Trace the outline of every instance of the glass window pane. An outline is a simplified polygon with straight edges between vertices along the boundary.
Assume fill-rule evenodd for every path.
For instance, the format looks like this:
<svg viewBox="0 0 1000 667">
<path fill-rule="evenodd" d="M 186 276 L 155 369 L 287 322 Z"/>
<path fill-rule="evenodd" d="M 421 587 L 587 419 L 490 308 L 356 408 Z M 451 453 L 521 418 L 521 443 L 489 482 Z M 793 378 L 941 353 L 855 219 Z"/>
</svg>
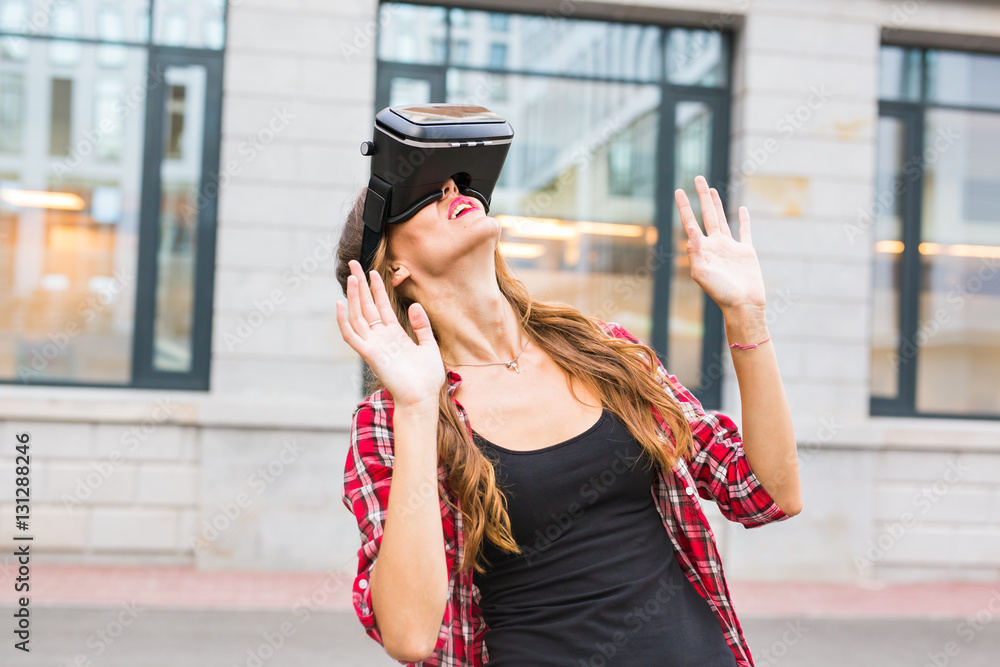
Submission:
<svg viewBox="0 0 1000 667">
<path fill-rule="evenodd" d="M 55 6 L 51 11 L 51 34 L 63 37 L 78 37 L 81 33 L 81 17 L 79 7 L 74 3 L 70 2 L 65 4 Z M 49 45 L 50 64 L 71 67 L 76 65 L 80 56 L 80 45 L 74 41 L 52 40 Z"/>
<path fill-rule="evenodd" d="M 446 9 L 438 7 L 426 7 L 397 3 L 384 3 L 380 6 L 378 44 L 378 55 L 380 59 L 404 63 L 441 64 L 445 63 Z M 359 49 L 365 48 L 362 44 L 355 43 L 354 46 Z"/>
<path fill-rule="evenodd" d="M 659 27 L 539 16 L 511 15 L 488 12 L 452 9 L 452 48 L 450 64 L 474 67 L 502 68 L 519 71 L 647 81 L 659 78 Z"/>
<path fill-rule="evenodd" d="M 891 100 L 918 101 L 920 97 L 921 53 L 920 49 L 913 49 L 894 46 L 882 46 L 880 52 L 879 77 L 879 95 L 881 99 Z"/>
<path fill-rule="evenodd" d="M 905 158 L 905 125 L 900 119 L 882 116 L 879 120 L 875 198 L 872 209 L 872 220 L 874 241 L 872 321 L 870 385 L 871 396 L 881 398 L 895 398 L 898 394 L 898 370 L 900 362 L 899 354 L 902 252 L 902 199 L 907 187 L 916 187 L 911 178 L 905 181 L 903 170 Z"/>
<path fill-rule="evenodd" d="M 24 74 L 19 71 L 8 71 L 4 67 L 0 72 L 0 153 L 10 153 L 19 154 L 22 150 L 24 137 L 25 93 L 25 81 Z"/>
<path fill-rule="evenodd" d="M 718 87 L 725 86 L 727 82 L 729 57 L 722 33 L 712 31 L 681 28 L 673 28 L 668 31 L 665 53 L 667 80 L 673 84 Z"/>
<path fill-rule="evenodd" d="M 22 61 L 26 58 L 29 44 L 26 38 L 15 36 L 0 36 L 0 61 Z"/>
<path fill-rule="evenodd" d="M 503 32 L 508 29 L 509 19 L 509 15 L 504 13 L 492 13 L 490 19 L 492 29 L 497 32 Z"/>
<path fill-rule="evenodd" d="M 92 128 L 93 136 L 100 136 L 101 140 L 95 148 L 95 157 L 102 161 L 116 161 L 120 159 L 122 154 L 124 141 L 124 128 L 122 123 L 113 121 L 117 114 L 117 107 L 125 97 L 126 93 L 123 80 L 119 78 L 103 78 L 96 81 L 94 93 L 94 111 L 95 121 Z"/>
<path fill-rule="evenodd" d="M 125 39 L 124 18 L 122 11 L 117 8 L 104 8 L 98 14 L 98 32 L 102 39 L 113 41 L 121 41 Z M 127 48 L 119 45 L 104 45 L 98 48 L 98 63 L 103 67 L 120 67 L 124 65 L 127 52 Z"/>
<path fill-rule="evenodd" d="M 51 82 L 50 104 L 49 145 L 49 154 L 55 156 L 66 156 L 70 154 L 72 137 L 72 113 L 73 79 L 53 78 Z"/>
<path fill-rule="evenodd" d="M 182 160 L 184 156 L 185 122 L 188 111 L 185 102 L 187 91 L 187 84 L 168 84 L 165 91 L 166 99 L 165 120 L 166 124 L 165 135 L 164 157 L 174 160 Z"/>
<path fill-rule="evenodd" d="M 118 0 L 112 4 L 101 0 L 0 0 L 0 25 L 5 32 L 13 32 L 28 35 L 50 35 L 77 36 L 90 39 L 103 39 L 136 43 L 145 43 L 148 39 L 148 28 L 144 28 L 144 24 L 148 24 L 148 17 L 144 22 L 140 17 L 148 15 L 150 0 Z M 120 13 L 123 18 L 121 29 L 109 32 L 107 24 L 100 16 L 107 11 Z"/>
<path fill-rule="evenodd" d="M 224 28 L 223 17 L 224 3 L 220 0 L 158 0 L 154 4 L 154 43 L 167 45 L 197 48 L 222 49 L 224 45 Z"/>
<path fill-rule="evenodd" d="M 492 69 L 505 69 L 507 64 L 507 48 L 506 44 L 492 44 L 490 48 L 489 67 Z"/>
<path fill-rule="evenodd" d="M 1000 56 L 959 52 L 928 50 L 927 54 L 928 64 L 928 100 L 948 104 L 991 107 L 1000 109 Z"/>
<path fill-rule="evenodd" d="M 668 365 L 672 374 L 676 375 L 683 385 L 692 388 L 701 386 L 702 349 L 704 333 L 704 290 L 691 278 L 689 258 L 686 251 L 687 235 L 677 217 L 676 207 L 672 207 L 673 261 L 670 292 L 670 315 L 668 329 Z M 685 189 L 697 219 L 701 221 L 700 201 L 694 189 L 694 179 L 699 174 L 709 178 L 711 172 L 712 112 L 709 106 L 701 102 L 681 102 L 676 105 L 675 132 L 675 178 L 674 189 Z"/>
<path fill-rule="evenodd" d="M 28 0 L 2 0 L 0 4 L 0 31 L 11 33 L 24 31 L 27 24 L 29 4 Z M 10 36 L 0 37 L 0 60 L 22 60 L 26 57 L 28 44 L 25 38 Z"/>
<path fill-rule="evenodd" d="M 170 11 L 158 19 L 158 36 L 156 41 L 163 44 L 177 46 L 184 46 L 187 38 L 187 17 L 182 13 L 175 11 Z"/>
<path fill-rule="evenodd" d="M 452 62 L 461 63 L 469 62 L 469 49 L 470 45 L 468 39 L 457 39 L 453 41 L 452 48 Z"/>
<path fill-rule="evenodd" d="M 924 177 L 921 230 L 922 275 L 919 310 L 920 327 L 915 341 L 919 347 L 916 405 L 918 411 L 1000 414 L 1000 394 L 997 390 L 997 379 L 1000 375 L 1000 196 L 1000 161 L 1000 114 L 929 109 L 926 114 L 925 153 L 927 165 Z"/>
<path fill-rule="evenodd" d="M 28 6 L 29 4 L 27 0 L 3 0 L 0 4 L 0 30 L 7 32 L 20 32 L 26 29 L 28 21 Z"/>
<path fill-rule="evenodd" d="M 510 120 L 518 138 L 512 145 L 494 196 L 491 212 L 503 225 L 502 251 L 515 272 L 537 299 L 566 302 L 593 316 L 621 323 L 642 339 L 650 342 L 653 274 L 656 268 L 656 231 L 653 227 L 655 192 L 647 175 L 655 172 L 659 86 L 593 82 L 451 70 L 447 77 L 448 101 L 481 104 Z M 630 169 L 643 175 L 630 193 L 614 193 L 608 169 L 610 147 L 618 141 L 631 145 Z M 512 16 L 510 30 L 516 30 Z"/>
<path fill-rule="evenodd" d="M 142 89 L 148 68 L 145 49 L 130 48 L 127 65 L 119 72 L 117 105 L 109 105 L 113 90 L 93 83 L 93 69 L 52 71 L 45 42 L 35 40 L 27 63 L 0 62 L 0 124 L 20 122 L 15 141 L 7 142 L 7 131 L 1 131 L 5 148 L 0 159 L 0 378 L 23 383 L 63 381 L 126 384 L 130 382 L 144 117 L 142 106 L 124 100 L 125 91 Z M 51 156 L 53 113 L 27 113 L 26 99 L 45 109 L 56 108 L 59 155 Z M 110 163 L 100 157 L 120 136 L 129 138 L 117 144 L 118 159 Z M 82 62 L 94 62 L 96 46 L 80 45 Z M 73 113 L 66 119 L 66 100 L 71 96 Z M 74 142 L 65 138 L 69 125 Z"/>
<path fill-rule="evenodd" d="M 206 69 L 199 65 L 167 67 L 164 76 L 164 152 L 161 167 L 160 237 L 157 260 L 158 270 L 153 341 L 153 368 L 160 371 L 185 372 L 191 371 L 196 244 L 200 207 L 201 168 L 203 153 Z"/>
<path fill-rule="evenodd" d="M 422 79 L 397 76 L 390 81 L 389 106 L 431 103 L 431 82 L 426 79 Z"/>
</svg>

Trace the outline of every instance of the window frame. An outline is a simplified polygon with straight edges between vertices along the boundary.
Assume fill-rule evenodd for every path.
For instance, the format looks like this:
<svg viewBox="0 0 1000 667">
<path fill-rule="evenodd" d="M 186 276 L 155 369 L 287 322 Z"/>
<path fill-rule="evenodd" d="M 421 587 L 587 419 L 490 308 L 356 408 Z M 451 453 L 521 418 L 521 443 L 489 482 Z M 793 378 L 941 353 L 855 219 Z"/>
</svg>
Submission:
<svg viewBox="0 0 1000 667">
<path fill-rule="evenodd" d="M 696 102 L 706 104 L 712 110 L 712 143 L 709 158 L 710 170 L 705 176 L 728 203 L 729 185 L 730 120 L 733 76 L 733 32 L 725 30 L 720 31 L 727 73 L 725 86 L 683 85 L 669 82 L 666 67 L 667 36 L 672 29 L 705 29 L 701 26 L 621 20 L 588 16 L 580 19 L 611 24 L 658 28 L 655 56 L 659 73 L 655 78 L 645 79 L 538 72 L 515 69 L 452 64 L 452 9 L 472 10 L 526 16 L 547 16 L 545 11 L 528 9 L 508 10 L 468 6 L 461 3 L 434 3 L 410 0 L 402 3 L 445 8 L 445 50 L 443 63 L 437 64 L 413 64 L 382 59 L 376 44 L 376 97 L 372 116 L 387 106 L 390 81 L 393 77 L 420 74 L 433 78 L 432 91 L 441 90 L 449 70 L 567 80 L 651 85 L 660 87 L 660 106 L 658 110 L 658 144 L 656 148 L 655 209 L 651 224 L 657 231 L 656 256 L 671 259 L 654 267 L 650 341 L 646 341 L 669 371 L 669 326 L 672 274 L 674 269 L 673 229 L 681 227 L 673 196 L 675 171 L 674 158 L 675 111 L 679 102 Z M 723 368 L 729 363 L 722 311 L 708 294 L 704 292 L 703 333 L 701 348 L 701 382 L 699 386 L 687 387 L 706 409 L 721 409 Z M 362 393 L 367 394 L 373 390 L 373 373 L 362 360 Z M 397 0 L 380 0 L 378 12 L 384 4 L 390 4 Z"/>
<path fill-rule="evenodd" d="M 53 42 L 67 42 L 100 46 L 113 45 L 147 49 L 146 93 L 143 112 L 142 171 L 139 193 L 139 226 L 137 244 L 134 320 L 129 381 L 124 383 L 86 381 L 65 379 L 21 379 L 16 376 L 0 378 L 0 385 L 208 391 L 210 387 L 218 201 L 218 187 L 211 188 L 211 174 L 218 173 L 220 162 L 224 64 L 226 44 L 217 49 L 206 47 L 169 46 L 156 42 L 156 4 L 167 0 L 149 0 L 149 29 L 145 40 L 107 40 L 96 37 L 71 37 L 0 30 L 0 37 Z M 192 305 L 191 358 L 190 370 L 182 373 L 153 369 L 153 344 L 157 279 L 159 274 L 160 170 L 163 146 L 163 98 L 165 86 L 158 85 L 156 78 L 167 66 L 202 65 L 206 71 L 203 149 L 199 192 L 204 205 L 199 207 L 194 275 L 194 300 Z M 229 18 L 228 0 L 224 0 L 221 13 L 224 40 L 228 40 Z"/>
<path fill-rule="evenodd" d="M 996 113 L 1000 117 L 1000 107 L 953 104 L 931 101 L 928 97 L 928 51 L 951 51 L 972 54 L 982 54 L 987 52 L 967 49 L 919 46 L 906 42 L 883 42 L 879 48 L 892 47 L 916 50 L 919 54 L 919 78 L 917 99 L 884 99 L 879 91 L 878 104 L 879 118 L 892 118 L 901 122 L 904 132 L 903 165 L 916 165 L 920 175 L 908 182 L 899 202 L 901 218 L 902 249 L 899 303 L 899 339 L 896 352 L 899 363 L 896 377 L 897 389 L 895 398 L 873 396 L 869 385 L 869 416 L 991 420 L 1000 422 L 1000 413 L 966 413 L 919 411 L 916 406 L 917 372 L 921 349 L 919 345 L 921 284 L 923 277 L 919 247 L 921 240 L 923 191 L 924 187 L 924 138 L 927 109 Z M 904 344 L 912 340 L 916 353 L 904 353 Z"/>
<path fill-rule="evenodd" d="M 174 47 L 154 46 L 150 56 L 143 168 L 132 363 L 132 387 L 139 388 L 209 390 L 210 379 L 217 224 L 218 186 L 211 188 L 212 174 L 219 171 L 221 144 L 222 76 L 223 61 L 212 52 Z M 206 84 L 203 145 L 199 192 L 205 204 L 198 207 L 198 221 L 196 234 L 191 336 L 191 362 L 189 372 L 159 371 L 153 366 L 157 285 L 159 273 L 161 182 L 160 173 L 164 150 L 164 97 L 168 86 L 152 84 L 153 76 L 160 76 L 168 66 L 201 65 L 206 68 Z"/>
</svg>

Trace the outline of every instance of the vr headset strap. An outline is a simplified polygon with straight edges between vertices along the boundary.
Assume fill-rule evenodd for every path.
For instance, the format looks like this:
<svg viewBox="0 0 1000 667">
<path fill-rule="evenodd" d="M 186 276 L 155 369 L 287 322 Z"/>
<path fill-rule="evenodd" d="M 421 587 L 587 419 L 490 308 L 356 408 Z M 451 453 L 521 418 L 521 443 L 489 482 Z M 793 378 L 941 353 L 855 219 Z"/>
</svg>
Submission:
<svg viewBox="0 0 1000 667">
<path fill-rule="evenodd" d="M 363 214 L 364 227 L 362 242 L 361 262 L 366 273 L 369 269 L 372 261 L 387 222 L 391 190 L 391 185 L 387 182 L 373 174 L 370 178 Z"/>
</svg>

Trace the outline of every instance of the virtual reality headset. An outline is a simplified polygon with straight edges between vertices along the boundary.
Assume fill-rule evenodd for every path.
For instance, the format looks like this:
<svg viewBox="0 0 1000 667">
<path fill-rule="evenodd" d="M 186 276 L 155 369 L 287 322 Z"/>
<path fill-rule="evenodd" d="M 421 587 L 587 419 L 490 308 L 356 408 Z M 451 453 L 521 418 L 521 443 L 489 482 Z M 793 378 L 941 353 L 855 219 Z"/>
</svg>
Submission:
<svg viewBox="0 0 1000 667">
<path fill-rule="evenodd" d="M 453 178 L 461 194 L 478 199 L 488 214 L 492 195 L 513 137 L 513 130 L 505 119 L 483 107 L 441 103 L 433 104 L 387 107 L 376 114 L 373 140 L 364 142 L 361 147 L 362 154 L 372 158 L 370 179 L 363 211 L 364 224 L 361 263 L 366 273 L 370 270 L 374 254 L 387 225 L 406 221 L 422 208 L 444 196 L 442 186 L 448 178 Z"/>
</svg>

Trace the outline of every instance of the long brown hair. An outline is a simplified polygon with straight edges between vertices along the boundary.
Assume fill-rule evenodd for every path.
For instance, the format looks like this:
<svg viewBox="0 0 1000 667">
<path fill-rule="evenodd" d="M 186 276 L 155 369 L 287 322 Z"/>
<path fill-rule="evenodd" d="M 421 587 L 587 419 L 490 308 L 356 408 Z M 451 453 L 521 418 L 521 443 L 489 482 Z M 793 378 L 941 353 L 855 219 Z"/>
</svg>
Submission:
<svg viewBox="0 0 1000 667">
<path fill-rule="evenodd" d="M 650 347 L 608 335 L 593 320 L 566 303 L 534 301 L 521 281 L 513 276 L 498 246 L 493 255 L 499 291 L 509 300 L 530 340 L 546 352 L 568 375 L 600 396 L 603 404 L 623 422 L 642 447 L 649 460 L 669 471 L 680 457 L 693 455 L 691 430 L 681 408 L 656 380 L 656 354 Z M 497 487 L 493 465 L 480 451 L 460 417 L 446 382 L 440 391 L 437 448 L 440 464 L 446 465 L 448 486 L 458 497 L 466 536 L 459 572 L 474 566 L 478 572 L 484 572 L 482 552 L 484 537 L 506 551 L 522 553 L 512 534 L 502 492 Z M 338 245 L 336 274 L 345 295 L 350 259 L 361 259 L 362 211 L 368 187 L 364 187 L 348 215 Z M 408 308 L 412 302 L 392 286 L 392 272 L 387 260 L 388 234 L 383 235 L 372 264 L 382 277 L 398 321 L 414 342 L 416 338 L 408 319 Z M 655 408 L 669 427 L 668 440 L 661 440 L 661 431 L 651 408 Z M 385 387 L 377 376 L 373 386 L 377 392 Z"/>
</svg>

